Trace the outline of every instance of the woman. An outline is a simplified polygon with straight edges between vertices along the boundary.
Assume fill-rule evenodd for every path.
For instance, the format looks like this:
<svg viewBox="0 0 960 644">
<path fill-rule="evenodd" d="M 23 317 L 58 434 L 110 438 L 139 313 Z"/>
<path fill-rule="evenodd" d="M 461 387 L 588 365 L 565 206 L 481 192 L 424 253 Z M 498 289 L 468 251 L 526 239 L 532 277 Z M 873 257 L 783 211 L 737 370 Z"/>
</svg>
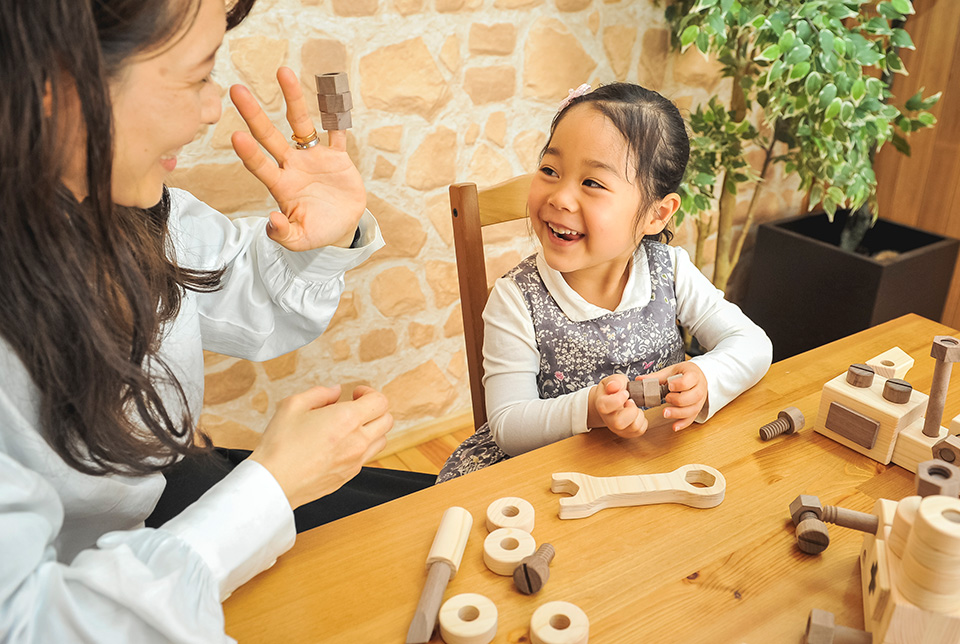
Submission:
<svg viewBox="0 0 960 644">
<path fill-rule="evenodd" d="M 230 221 L 187 194 L 163 187 L 181 147 L 220 115 L 220 97 L 209 76 L 224 32 L 244 18 L 254 0 L 240 0 L 227 13 L 223 0 L 4 0 L 0 7 L 0 228 L 0 565 L 0 641 L 225 641 L 221 600 L 291 547 L 295 534 L 292 509 L 336 491 L 383 445 L 392 421 L 382 394 L 360 386 L 350 401 L 338 403 L 339 388 L 316 387 L 281 402 L 254 453 L 184 511 L 164 503 L 169 520 L 153 518 L 157 529 L 143 528 L 166 484 L 163 475 L 209 453 L 194 440 L 194 423 L 202 401 L 202 348 L 261 361 L 287 352 L 317 337 L 331 319 L 343 288 L 343 273 L 383 245 L 375 221 L 365 210 L 365 192 L 358 173 L 345 153 L 345 133 L 330 132 L 330 147 L 318 146 L 297 79 L 288 69 L 278 73 L 296 146 L 289 145 L 245 88 L 233 87 L 230 95 L 252 132 L 234 134 L 234 147 L 247 168 L 269 188 L 280 208 L 268 218 Z M 405 485 L 407 490 L 429 485 L 430 478 Z"/>
</svg>

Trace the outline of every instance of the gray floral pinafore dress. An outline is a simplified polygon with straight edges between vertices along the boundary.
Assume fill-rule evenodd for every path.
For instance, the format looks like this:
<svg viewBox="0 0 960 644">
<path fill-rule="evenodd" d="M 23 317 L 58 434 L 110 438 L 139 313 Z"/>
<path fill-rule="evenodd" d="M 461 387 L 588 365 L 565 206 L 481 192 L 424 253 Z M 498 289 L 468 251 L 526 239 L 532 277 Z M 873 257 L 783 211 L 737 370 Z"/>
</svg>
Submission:
<svg viewBox="0 0 960 644">
<path fill-rule="evenodd" d="M 646 306 L 603 315 L 594 319 L 577 322 L 568 318 L 548 291 L 537 269 L 535 256 L 528 257 L 504 276 L 514 280 L 521 292 L 532 320 L 540 358 L 540 366 L 537 381 L 540 399 L 552 398 L 592 386 L 608 375 L 623 373 L 630 379 L 684 361 L 683 345 L 677 322 L 674 270 L 668 246 L 646 239 L 642 243 L 646 255 L 651 281 L 651 300 Z M 456 449 L 440 470 L 438 484 L 509 458 L 494 441 L 489 427 L 486 423 Z"/>
</svg>

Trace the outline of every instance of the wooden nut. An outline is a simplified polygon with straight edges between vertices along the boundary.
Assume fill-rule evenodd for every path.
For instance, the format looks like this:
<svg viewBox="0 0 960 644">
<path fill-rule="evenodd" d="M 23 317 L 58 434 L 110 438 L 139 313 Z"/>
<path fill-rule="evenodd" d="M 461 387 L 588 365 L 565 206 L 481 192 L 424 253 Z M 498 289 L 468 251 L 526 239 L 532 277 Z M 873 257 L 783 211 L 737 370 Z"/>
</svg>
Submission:
<svg viewBox="0 0 960 644">
<path fill-rule="evenodd" d="M 517 497 L 504 497 L 491 503 L 488 507 L 486 513 L 486 526 L 489 532 L 501 528 L 516 528 L 532 534 L 535 523 L 535 511 L 532 505 L 524 499 Z"/>
<path fill-rule="evenodd" d="M 534 538 L 527 532 L 514 528 L 501 528 L 489 533 L 484 542 L 483 551 L 484 562 L 491 571 L 501 576 L 512 576 L 514 571 L 523 559 L 533 554 L 537 548 Z"/>
<path fill-rule="evenodd" d="M 960 361 L 960 340 L 950 336 L 936 336 L 933 341 L 931 352 L 931 356 L 939 361 L 949 363 Z"/>
<path fill-rule="evenodd" d="M 485 596 L 473 593 L 466 593 L 453 596 L 441 606 L 438 619 L 441 638 L 447 644 L 487 644 L 494 639 L 498 625 L 498 612 L 494 603 Z"/>
<path fill-rule="evenodd" d="M 340 94 L 349 91 L 348 77 L 346 72 L 331 72 L 327 73 L 314 75 L 318 94 L 325 95 Z"/>
<path fill-rule="evenodd" d="M 913 389 L 909 383 L 901 379 L 891 378 L 884 383 L 882 394 L 883 398 L 890 402 L 897 404 L 904 404 L 910 401 Z"/>
<path fill-rule="evenodd" d="M 321 120 L 321 125 L 323 129 L 328 131 L 335 130 L 344 130 L 352 127 L 352 120 L 350 112 L 323 112 L 320 114 Z"/>
<path fill-rule="evenodd" d="M 948 436 L 935 443 L 932 449 L 932 454 L 933 458 L 958 466 L 960 466 L 960 436 Z"/>
<path fill-rule="evenodd" d="M 318 94 L 318 104 L 320 112 L 325 113 L 346 112 L 351 110 L 353 106 L 352 95 L 348 90 L 340 94 Z"/>
<path fill-rule="evenodd" d="M 587 644 L 589 633 L 589 621 L 583 610 L 571 603 L 563 601 L 553 601 L 545 604 L 536 609 L 531 618 L 530 627 L 531 644 Z"/>
<path fill-rule="evenodd" d="M 915 479 L 915 483 L 917 495 L 923 497 L 937 495 L 955 497 L 960 496 L 960 468 L 945 459 L 925 461 L 918 464 Z M 935 455 L 937 452 L 938 444 L 933 449 Z"/>
<path fill-rule="evenodd" d="M 862 388 L 867 388 L 871 386 L 875 373 L 872 367 L 864 364 L 854 364 L 849 367 L 846 376 L 846 382 L 855 387 Z"/>
</svg>

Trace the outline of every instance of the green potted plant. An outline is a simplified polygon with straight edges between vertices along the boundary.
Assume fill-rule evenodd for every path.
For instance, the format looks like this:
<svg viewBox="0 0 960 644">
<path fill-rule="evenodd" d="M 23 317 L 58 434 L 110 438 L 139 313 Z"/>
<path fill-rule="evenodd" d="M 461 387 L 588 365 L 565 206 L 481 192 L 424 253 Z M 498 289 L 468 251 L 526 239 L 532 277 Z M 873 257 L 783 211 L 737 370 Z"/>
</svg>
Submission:
<svg viewBox="0 0 960 644">
<path fill-rule="evenodd" d="M 758 200 L 773 164 L 783 164 L 785 173 L 798 175 L 809 206 L 822 208 L 823 227 L 795 224 L 789 236 L 820 235 L 819 244 L 838 249 L 843 222 L 877 221 L 876 178 L 872 166 L 875 152 L 888 142 L 909 155 L 908 134 L 936 123 L 929 110 L 941 95 L 924 96 L 923 89 L 899 107 L 891 101 L 891 74 L 906 74 L 898 49 L 915 47 L 902 22 L 914 11 L 911 0 L 674 0 L 665 10 L 676 48 L 694 47 L 720 61 L 723 75 L 731 78 L 729 100 L 716 96 L 690 114 L 691 156 L 686 183 L 682 188 L 682 213 L 694 220 L 698 233 L 695 263 L 703 265 L 703 241 L 715 225 L 718 235 L 713 283 L 724 291 L 754 223 Z M 852 271 L 849 266 L 819 271 L 786 264 L 785 250 L 776 249 L 771 260 L 787 272 L 772 292 L 750 284 L 743 307 L 772 337 L 778 359 L 878 322 L 873 304 L 851 303 L 856 318 L 869 309 L 866 320 L 832 330 L 808 321 L 802 312 L 818 305 L 808 300 L 808 294 L 827 291 L 832 300 L 846 299 L 844 294 L 861 291 L 879 278 L 852 273 L 853 284 L 844 286 L 837 278 Z M 847 241 L 851 252 L 874 236 L 889 240 L 912 238 L 913 244 L 942 241 L 904 233 L 878 234 L 878 226 L 849 226 L 866 237 Z M 740 190 L 752 190 L 744 222 L 737 234 L 734 218 Z M 763 150 L 763 161 L 756 170 L 746 160 L 750 149 Z M 796 344 L 797 328 L 805 332 L 817 326 L 824 331 Z M 800 262 L 824 262 L 817 253 L 799 251 Z M 759 228 L 755 261 L 765 257 L 761 249 L 766 225 Z M 813 276 L 815 283 L 805 291 L 795 283 L 803 275 Z M 938 309 L 931 315 L 928 308 L 918 312 L 939 318 L 946 295 L 945 285 Z M 948 286 L 954 261 L 939 259 L 937 267 L 949 263 L 944 281 Z M 783 295 L 791 291 L 802 300 L 790 307 Z M 903 307 L 883 305 L 884 315 L 897 313 Z M 956 243 L 946 242 L 945 253 L 956 252 Z M 771 269 L 754 265 L 768 279 Z M 841 221 L 830 225 L 839 209 Z M 917 248 L 906 248 L 907 260 Z"/>
</svg>

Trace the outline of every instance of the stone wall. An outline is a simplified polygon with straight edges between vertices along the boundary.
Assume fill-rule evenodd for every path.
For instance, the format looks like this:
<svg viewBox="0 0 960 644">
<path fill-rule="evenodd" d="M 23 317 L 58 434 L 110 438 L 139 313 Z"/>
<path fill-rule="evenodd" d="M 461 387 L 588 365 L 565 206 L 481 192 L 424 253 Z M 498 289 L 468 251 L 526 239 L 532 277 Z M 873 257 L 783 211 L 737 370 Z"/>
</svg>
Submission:
<svg viewBox="0 0 960 644">
<path fill-rule="evenodd" d="M 662 92 L 686 112 L 715 93 L 730 94 L 716 67 L 693 48 L 682 55 L 671 53 L 661 7 L 649 0 L 260 0 L 247 20 L 228 36 L 215 64 L 214 79 L 225 88 L 236 82 L 248 85 L 284 134 L 290 133 L 274 76 L 277 66 L 288 65 L 300 74 L 307 95 L 314 95 L 313 73 L 347 70 L 355 103 L 347 148 L 366 181 L 369 208 L 379 221 L 388 246 L 347 276 L 347 288 L 333 323 L 318 340 L 296 352 L 259 365 L 214 354 L 207 355 L 207 389 L 202 424 L 213 431 L 243 434 L 261 431 L 280 399 L 314 384 L 344 383 L 345 393 L 361 382 L 384 391 L 391 400 L 396 436 L 434 420 L 468 411 L 470 404 L 447 195 L 448 184 L 471 179 L 484 187 L 533 169 L 558 102 L 578 84 L 629 80 Z M 268 193 L 242 166 L 230 148 L 229 135 L 244 126 L 224 91 L 224 116 L 185 151 L 170 184 L 185 187 L 230 216 L 262 215 L 274 208 Z M 499 275 L 532 250 L 532 241 L 521 228 L 490 238 L 489 277 Z M 766 195 L 760 219 L 794 213 L 799 202 L 790 186 Z M 690 224 L 678 229 L 677 241 L 692 252 L 695 232 Z"/>
</svg>

